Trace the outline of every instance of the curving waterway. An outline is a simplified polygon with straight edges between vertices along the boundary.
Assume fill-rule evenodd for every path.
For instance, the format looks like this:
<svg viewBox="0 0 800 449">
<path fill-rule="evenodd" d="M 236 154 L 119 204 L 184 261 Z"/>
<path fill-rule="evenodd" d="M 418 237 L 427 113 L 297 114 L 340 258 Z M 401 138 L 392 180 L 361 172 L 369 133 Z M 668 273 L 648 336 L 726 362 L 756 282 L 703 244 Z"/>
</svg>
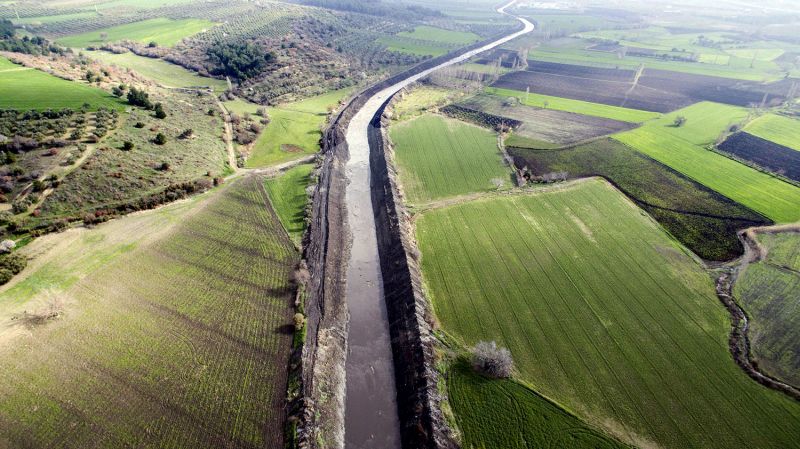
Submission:
<svg viewBox="0 0 800 449">
<path fill-rule="evenodd" d="M 376 232 L 370 189 L 368 129 L 372 120 L 386 100 L 403 88 L 440 68 L 456 64 L 532 31 L 534 27 L 527 19 L 513 16 L 524 25 L 523 29 L 405 79 L 379 92 L 368 100 L 350 121 L 346 134 L 350 157 L 345 169 L 349 183 L 346 190 L 348 222 L 353 239 L 347 271 L 346 293 L 348 310 L 350 315 L 346 369 L 345 448 L 350 449 L 401 449 L 401 444 L 396 399 L 395 379 L 386 308 L 384 299 Z M 513 0 L 496 11 L 501 14 L 510 15 L 504 11 L 517 1 Z"/>
</svg>

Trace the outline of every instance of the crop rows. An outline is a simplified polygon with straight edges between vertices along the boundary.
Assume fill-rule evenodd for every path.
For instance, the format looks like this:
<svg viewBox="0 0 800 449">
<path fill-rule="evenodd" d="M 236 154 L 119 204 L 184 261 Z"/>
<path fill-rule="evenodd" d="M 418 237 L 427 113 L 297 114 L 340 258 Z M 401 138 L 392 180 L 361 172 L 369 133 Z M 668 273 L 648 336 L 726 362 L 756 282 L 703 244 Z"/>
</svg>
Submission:
<svg viewBox="0 0 800 449">
<path fill-rule="evenodd" d="M 749 337 L 753 354 L 760 369 L 789 383 L 796 386 L 800 385 L 800 310 L 797 306 L 797 293 L 800 288 L 800 237 L 797 233 L 759 234 L 757 238 L 767 251 L 766 259 L 746 266 L 738 275 L 734 290 L 735 296 L 747 313 L 751 323 Z"/>
<path fill-rule="evenodd" d="M 708 260 L 729 260 L 742 254 L 743 250 L 736 233 L 746 227 L 770 224 L 763 216 L 684 176 L 666 166 L 611 139 L 603 139 L 568 149 L 553 151 L 529 150 L 514 148 L 508 149 L 518 167 L 528 167 L 533 175 L 540 176 L 547 173 L 564 171 L 572 178 L 591 176 L 602 176 L 610 181 L 652 216 L 677 239 L 702 258 Z M 509 147 L 513 142 L 506 141 Z"/>
<path fill-rule="evenodd" d="M 503 165 L 494 133 L 481 128 L 454 120 L 432 115 L 427 115 L 393 126 L 389 132 L 394 145 L 401 177 L 409 202 L 425 202 L 444 197 L 497 188 L 491 180 L 496 179 L 508 185 L 511 173 Z"/>
<path fill-rule="evenodd" d="M 800 182 L 800 151 L 792 149 L 752 135 L 746 132 L 738 132 L 728 137 L 724 142 L 717 146 L 718 150 L 726 153 L 736 158 L 789 179 Z"/>
<path fill-rule="evenodd" d="M 608 134 L 631 129 L 634 125 L 620 121 L 558 110 L 554 108 L 539 108 L 526 106 L 534 101 L 525 101 L 524 91 L 519 97 L 521 104 L 507 105 L 507 101 L 500 96 L 494 95 L 477 95 L 459 103 L 462 106 L 492 114 L 503 115 L 524 123 L 519 129 L 515 130 L 515 134 L 531 138 L 564 145 Z M 490 92 L 496 91 L 492 88 Z"/>
<path fill-rule="evenodd" d="M 127 234 L 115 235 L 102 228 L 76 243 L 82 246 L 105 238 L 118 240 L 115 259 L 99 259 L 94 267 L 78 267 L 92 273 L 79 281 L 66 279 L 50 284 L 63 297 L 75 298 L 75 309 L 57 322 L 35 330 L 29 345 L 2 353 L 4 363 L 0 421 L 15 424 L 1 427 L 0 436 L 15 447 L 55 448 L 60 447 L 281 447 L 285 404 L 286 374 L 292 335 L 281 330 L 291 323 L 292 290 L 288 278 L 298 256 L 270 207 L 260 179 L 247 178 L 218 193 L 217 197 L 149 214 L 150 218 L 132 217 L 108 224 L 108 229 L 126 233 L 125 226 L 138 224 L 150 232 L 129 243 Z M 76 268 L 70 259 L 62 269 L 67 273 Z"/>
<path fill-rule="evenodd" d="M 606 183 L 594 180 L 562 191 L 531 196 L 483 200 L 426 212 L 417 220 L 417 235 L 422 253 L 423 274 L 442 328 L 469 346 L 480 340 L 495 340 L 510 349 L 522 379 L 585 419 L 630 442 L 671 447 L 760 447 L 765 448 L 798 447 L 800 428 L 780 424 L 800 420 L 800 405 L 751 381 L 731 360 L 726 344 L 728 328 L 725 311 L 719 304 L 708 276 L 655 225 Z"/>
<path fill-rule="evenodd" d="M 640 128 L 613 136 L 618 140 L 730 198 L 756 211 L 777 222 L 792 222 L 800 219 L 800 189 L 792 185 L 711 151 L 707 151 L 704 147 L 713 143 L 717 135 L 743 119 L 746 115 L 746 110 L 712 103 L 700 103 L 646 124 Z M 674 119 L 680 115 L 687 119 L 686 124 L 680 127 L 673 126 Z"/>
</svg>

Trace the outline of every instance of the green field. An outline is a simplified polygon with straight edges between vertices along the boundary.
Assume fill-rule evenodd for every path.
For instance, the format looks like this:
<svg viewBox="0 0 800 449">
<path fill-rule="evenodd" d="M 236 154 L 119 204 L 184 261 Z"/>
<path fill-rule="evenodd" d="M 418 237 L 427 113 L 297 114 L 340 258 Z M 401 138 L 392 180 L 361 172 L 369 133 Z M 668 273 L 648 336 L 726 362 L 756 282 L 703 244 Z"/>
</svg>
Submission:
<svg viewBox="0 0 800 449">
<path fill-rule="evenodd" d="M 736 232 L 747 227 L 769 224 L 768 220 L 755 212 L 679 174 L 660 163 L 612 139 L 602 139 L 562 150 L 546 151 L 540 149 L 530 150 L 511 147 L 514 142 L 506 139 L 507 150 L 511 156 L 524 160 L 526 165 L 537 175 L 553 172 L 566 172 L 572 177 L 602 176 L 611 182 L 632 199 L 676 238 L 704 260 L 725 261 L 741 256 L 743 249 Z"/>
<path fill-rule="evenodd" d="M 422 56 L 440 56 L 458 48 L 480 40 L 480 36 L 473 33 L 461 32 L 448 30 L 427 26 L 417 26 L 413 32 L 402 32 L 392 36 L 388 36 L 380 37 L 377 42 L 387 47 L 388 51 L 393 51 L 412 54 Z"/>
<path fill-rule="evenodd" d="M 345 98 L 352 90 L 348 88 L 331 92 L 304 100 L 275 107 L 266 107 L 270 122 L 255 143 L 251 154 L 246 163 L 247 168 L 258 168 L 285 162 L 318 152 L 321 135 L 321 128 L 326 120 L 329 107 L 337 106 L 339 101 Z M 239 102 L 231 104 L 231 110 L 238 113 L 254 113 L 258 106 L 246 103 Z"/>
<path fill-rule="evenodd" d="M 777 222 L 791 222 L 800 220 L 800 189 L 792 185 L 711 151 L 703 146 L 714 143 L 718 136 L 732 125 L 740 123 L 748 114 L 744 108 L 703 102 L 668 114 L 637 129 L 615 135 L 614 138 L 736 201 L 759 212 Z M 684 116 L 688 121 L 681 127 L 672 126 L 676 116 Z"/>
<path fill-rule="evenodd" d="M 146 213 L 130 215 L 91 229 L 76 229 L 38 239 L 23 249 L 32 259 L 27 269 L 0 291 L 0 313 L 3 318 L 0 381 L 0 442 L 8 448 L 171 447 L 282 447 L 288 360 L 293 335 L 281 330 L 292 323 L 293 292 L 288 279 L 299 257 L 271 210 L 260 178 L 240 179 L 209 194 Z M 56 310 L 59 317 L 38 323 L 25 318 L 23 311 L 36 315 Z"/>
<path fill-rule="evenodd" d="M 520 379 L 583 419 L 634 445 L 645 447 L 800 448 L 800 427 L 786 424 L 800 422 L 800 404 L 751 380 L 732 360 L 728 348 L 729 317 L 715 295 L 713 284 L 706 272 L 654 222 L 605 181 L 591 180 L 547 193 L 489 198 L 424 212 L 416 221 L 425 284 L 442 329 L 467 347 L 481 340 L 494 340 L 511 350 Z"/>
<path fill-rule="evenodd" d="M 419 85 L 408 91 L 404 91 L 401 100 L 397 101 L 393 104 L 393 118 L 397 120 L 401 120 L 413 117 L 424 113 L 433 107 L 444 105 L 456 98 L 462 95 L 451 90 L 434 86 L 429 86 Z"/>
<path fill-rule="evenodd" d="M 775 114 L 765 114 L 749 123 L 744 129 L 748 133 L 784 146 L 800 151 L 800 120 L 787 117 Z"/>
<path fill-rule="evenodd" d="M 15 25 L 31 25 L 48 24 L 70 20 L 93 18 L 98 16 L 98 13 L 94 11 L 83 11 L 81 12 L 49 16 L 29 17 L 23 17 L 19 19 L 14 19 L 12 20 Z"/>
<path fill-rule="evenodd" d="M 33 110 L 55 109 L 66 108 L 80 109 L 84 103 L 88 103 L 93 111 L 101 107 L 119 109 L 124 108 L 123 102 L 103 90 L 80 83 L 64 80 L 35 69 L 30 69 L 14 64 L 0 56 L 0 109 Z"/>
<path fill-rule="evenodd" d="M 552 109 L 634 123 L 639 123 L 660 117 L 660 113 L 627 108 L 558 97 L 534 93 L 528 93 L 509 89 L 486 87 L 485 92 L 506 97 L 515 97 L 523 104 L 536 107 Z"/>
<path fill-rule="evenodd" d="M 86 51 L 85 54 L 105 64 L 111 64 L 123 68 L 130 69 L 166 87 L 191 87 L 206 86 L 211 87 L 217 92 L 221 92 L 227 89 L 227 81 L 200 76 L 178 65 L 170 63 L 160 59 L 150 58 L 137 55 L 131 52 L 120 54 L 115 54 L 103 51 Z"/>
<path fill-rule="evenodd" d="M 396 34 L 398 36 L 409 39 L 437 42 L 445 44 L 464 45 L 480 40 L 480 36 L 473 33 L 453 31 L 429 26 L 417 26 L 413 32 L 403 32 Z"/>
<path fill-rule="evenodd" d="M 304 164 L 290 169 L 276 177 L 267 179 L 265 185 L 274 208 L 282 224 L 294 242 L 299 245 L 306 227 L 305 216 L 305 210 L 308 199 L 306 189 L 311 182 L 310 178 L 314 168 L 314 164 Z"/>
<path fill-rule="evenodd" d="M 422 203 L 445 197 L 493 189 L 497 189 L 491 180 L 496 179 L 510 185 L 510 170 L 504 166 L 499 152 L 495 133 L 479 127 L 436 115 L 425 115 L 420 117 L 394 125 L 390 128 L 390 136 L 395 148 L 395 154 L 407 200 L 413 203 Z"/>
<path fill-rule="evenodd" d="M 459 429 L 462 433 L 462 446 L 466 449 L 528 449 L 553 447 L 581 449 L 603 449 L 627 447 L 588 427 L 576 417 L 566 412 L 529 389 L 511 380 L 492 380 L 475 373 L 466 362 L 460 362 L 451 368 L 447 378 L 448 395 Z"/>
<path fill-rule="evenodd" d="M 114 42 L 122 40 L 130 40 L 146 44 L 152 42 L 162 46 L 173 46 L 184 38 L 191 36 L 211 27 L 215 24 L 207 20 L 197 19 L 189 19 L 173 20 L 165 18 L 156 18 L 102 29 L 61 38 L 56 41 L 63 46 L 75 48 L 84 48 L 109 42 Z M 103 39 L 100 33 L 107 33 L 107 37 Z"/>
<path fill-rule="evenodd" d="M 750 337 L 753 354 L 761 369 L 796 386 L 800 384 L 800 311 L 797 300 L 800 289 L 800 233 L 791 232 L 776 234 L 758 234 L 757 239 L 767 252 L 767 258 L 757 263 L 748 265 L 739 275 L 735 284 L 734 295 L 751 318 Z"/>
</svg>

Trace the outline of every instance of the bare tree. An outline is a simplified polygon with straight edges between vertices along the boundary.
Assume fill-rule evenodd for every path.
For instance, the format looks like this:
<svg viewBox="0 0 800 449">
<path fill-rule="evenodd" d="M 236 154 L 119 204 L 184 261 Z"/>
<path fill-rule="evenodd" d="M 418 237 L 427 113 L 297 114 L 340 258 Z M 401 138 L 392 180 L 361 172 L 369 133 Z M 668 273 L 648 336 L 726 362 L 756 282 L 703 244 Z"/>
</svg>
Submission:
<svg viewBox="0 0 800 449">
<path fill-rule="evenodd" d="M 473 367 L 478 371 L 488 376 L 496 378 L 507 378 L 511 377 L 513 366 L 513 360 L 510 352 L 507 348 L 498 347 L 495 341 L 488 342 L 482 341 L 475 345 L 473 349 Z"/>
<path fill-rule="evenodd" d="M 495 186 L 497 190 L 501 190 L 504 187 L 505 183 L 503 179 L 499 178 L 495 178 L 491 179 L 492 184 Z"/>
</svg>

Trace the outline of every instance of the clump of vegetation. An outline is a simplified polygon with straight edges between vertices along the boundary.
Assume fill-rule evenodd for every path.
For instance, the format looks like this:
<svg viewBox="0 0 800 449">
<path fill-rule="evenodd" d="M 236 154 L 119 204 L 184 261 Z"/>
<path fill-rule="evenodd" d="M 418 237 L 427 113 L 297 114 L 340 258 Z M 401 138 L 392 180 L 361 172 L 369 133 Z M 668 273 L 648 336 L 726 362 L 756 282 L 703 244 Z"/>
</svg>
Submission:
<svg viewBox="0 0 800 449">
<path fill-rule="evenodd" d="M 166 144 L 167 140 L 166 136 L 162 133 L 158 133 L 155 137 L 154 139 L 154 143 L 158 145 L 162 145 Z"/>
<path fill-rule="evenodd" d="M 253 77 L 259 74 L 265 69 L 267 65 L 275 61 L 276 55 L 248 42 L 242 43 L 219 42 L 207 49 L 207 54 L 212 63 L 216 66 L 212 71 L 212 74 L 217 75 L 228 76 L 240 80 L 245 80 Z"/>
<path fill-rule="evenodd" d="M 673 122 L 673 126 L 676 127 L 681 127 L 686 123 L 687 119 L 686 117 L 682 115 L 678 115 L 674 120 Z"/>
<path fill-rule="evenodd" d="M 498 346 L 494 341 L 489 342 L 481 341 L 475 345 L 472 351 L 472 362 L 474 369 L 483 374 L 495 378 L 510 378 L 513 370 L 513 360 L 509 350 Z"/>
<path fill-rule="evenodd" d="M 66 52 L 64 49 L 52 44 L 45 39 L 37 36 L 32 37 L 24 36 L 20 38 L 17 37 L 13 23 L 9 20 L 5 19 L 0 19 L 0 51 L 6 51 L 36 55 L 63 54 Z"/>
<path fill-rule="evenodd" d="M 21 272 L 27 265 L 27 259 L 23 256 L 17 253 L 7 253 L 5 254 L 0 254 L 0 285 L 4 284 L 11 280 L 13 276 Z"/>
<path fill-rule="evenodd" d="M 147 109 L 153 109 L 153 105 L 149 98 L 149 94 L 143 90 L 140 90 L 134 87 L 131 87 L 127 95 L 127 99 L 129 103 L 134 106 L 138 106 Z"/>
</svg>

